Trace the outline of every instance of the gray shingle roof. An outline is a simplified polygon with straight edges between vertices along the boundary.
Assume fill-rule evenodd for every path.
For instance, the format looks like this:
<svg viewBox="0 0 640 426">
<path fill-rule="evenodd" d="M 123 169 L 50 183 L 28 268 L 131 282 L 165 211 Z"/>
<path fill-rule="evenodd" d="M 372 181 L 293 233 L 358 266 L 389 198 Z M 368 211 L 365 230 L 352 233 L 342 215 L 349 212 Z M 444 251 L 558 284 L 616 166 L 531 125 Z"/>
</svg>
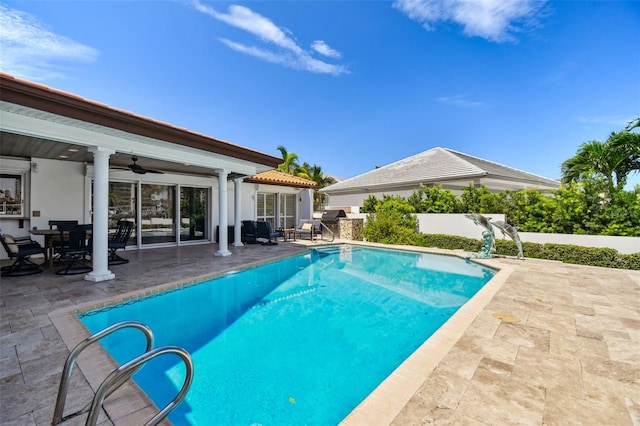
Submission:
<svg viewBox="0 0 640 426">
<path fill-rule="evenodd" d="M 369 188 L 395 186 L 406 184 L 435 183 L 443 181 L 466 180 L 483 177 L 521 182 L 548 187 L 559 187 L 559 181 L 533 174 L 446 148 L 437 147 L 348 179 L 339 182 L 323 189 L 322 192 L 328 192 Z"/>
</svg>

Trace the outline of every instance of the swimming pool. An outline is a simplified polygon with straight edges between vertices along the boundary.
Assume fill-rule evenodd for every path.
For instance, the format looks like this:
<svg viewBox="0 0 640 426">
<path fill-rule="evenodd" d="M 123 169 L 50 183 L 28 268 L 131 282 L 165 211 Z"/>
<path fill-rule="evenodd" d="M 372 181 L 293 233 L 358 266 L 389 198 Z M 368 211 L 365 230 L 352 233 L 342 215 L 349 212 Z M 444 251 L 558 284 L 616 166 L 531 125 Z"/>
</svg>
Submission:
<svg viewBox="0 0 640 426">
<path fill-rule="evenodd" d="M 213 280 L 80 315 L 81 320 L 92 333 L 124 320 L 139 320 L 149 325 L 156 335 L 156 346 L 169 344 L 185 347 L 192 355 L 195 367 L 195 379 L 187 398 L 170 416 L 174 424 L 248 424 L 336 424 L 344 417 L 463 304 L 493 276 L 494 270 L 455 257 L 347 246 L 340 246 L 311 252 L 244 271 L 234 272 Z M 158 358 L 133 377 L 158 406 L 162 406 L 174 396 L 184 377 L 182 365 Z M 104 346 L 120 364 L 142 352 L 144 343 L 139 336 L 125 337 L 123 331 L 111 339 L 104 339 Z"/>
</svg>

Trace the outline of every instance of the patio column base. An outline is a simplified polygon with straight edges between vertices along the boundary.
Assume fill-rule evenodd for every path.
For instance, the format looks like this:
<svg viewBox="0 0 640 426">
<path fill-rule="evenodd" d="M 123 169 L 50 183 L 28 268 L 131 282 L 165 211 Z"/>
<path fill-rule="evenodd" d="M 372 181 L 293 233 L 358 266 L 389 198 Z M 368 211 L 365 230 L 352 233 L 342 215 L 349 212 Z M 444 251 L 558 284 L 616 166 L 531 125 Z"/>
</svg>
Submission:
<svg viewBox="0 0 640 426">
<path fill-rule="evenodd" d="M 233 243 L 233 246 L 236 247 L 241 247 L 245 245 L 240 241 L 237 241 Z"/>
<path fill-rule="evenodd" d="M 232 253 L 230 251 L 226 250 L 219 250 L 214 253 L 214 256 L 223 257 L 230 256 Z"/>
<path fill-rule="evenodd" d="M 108 270 L 102 273 L 96 273 L 95 271 L 85 275 L 84 279 L 88 281 L 97 282 L 115 279 L 115 274 Z"/>
</svg>

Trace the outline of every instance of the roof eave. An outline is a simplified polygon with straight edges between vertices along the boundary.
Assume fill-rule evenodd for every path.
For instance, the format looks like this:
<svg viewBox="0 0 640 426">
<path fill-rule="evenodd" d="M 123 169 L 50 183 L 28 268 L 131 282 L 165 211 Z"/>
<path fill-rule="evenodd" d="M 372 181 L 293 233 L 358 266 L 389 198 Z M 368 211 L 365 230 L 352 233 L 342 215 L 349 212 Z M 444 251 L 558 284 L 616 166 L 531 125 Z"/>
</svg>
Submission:
<svg viewBox="0 0 640 426">
<path fill-rule="evenodd" d="M 162 122 L 138 115 L 61 91 L 27 81 L 18 79 L 5 73 L 0 73 L 0 100 L 95 124 L 142 136 L 165 141 L 179 145 L 227 156 L 275 168 L 282 162 L 280 158 L 249 149 L 221 140 Z"/>
</svg>

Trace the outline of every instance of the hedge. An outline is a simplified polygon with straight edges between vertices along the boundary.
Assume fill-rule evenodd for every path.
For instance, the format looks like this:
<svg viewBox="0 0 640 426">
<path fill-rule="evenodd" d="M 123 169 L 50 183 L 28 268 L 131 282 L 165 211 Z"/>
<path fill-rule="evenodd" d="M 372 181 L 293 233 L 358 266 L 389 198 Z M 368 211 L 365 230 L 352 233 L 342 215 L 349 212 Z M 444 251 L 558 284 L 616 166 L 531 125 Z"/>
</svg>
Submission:
<svg viewBox="0 0 640 426">
<path fill-rule="evenodd" d="M 640 270 L 640 253 L 628 254 L 621 254 L 616 249 L 587 247 L 573 245 L 548 243 L 542 244 L 537 243 L 523 242 L 523 252 L 525 257 L 560 261 L 567 263 L 612 268 Z M 444 249 L 461 249 L 468 252 L 478 252 L 482 247 L 482 240 L 442 234 L 420 234 L 419 246 L 436 247 Z M 515 256 L 519 253 L 514 242 L 510 240 L 496 239 L 496 255 Z"/>
</svg>

